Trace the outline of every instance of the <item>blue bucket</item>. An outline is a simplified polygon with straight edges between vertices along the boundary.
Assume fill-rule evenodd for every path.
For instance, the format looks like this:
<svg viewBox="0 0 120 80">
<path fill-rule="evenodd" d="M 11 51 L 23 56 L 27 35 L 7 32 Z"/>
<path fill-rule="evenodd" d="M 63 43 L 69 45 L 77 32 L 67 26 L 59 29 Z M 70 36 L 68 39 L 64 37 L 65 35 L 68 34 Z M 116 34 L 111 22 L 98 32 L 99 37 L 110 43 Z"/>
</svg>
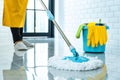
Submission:
<svg viewBox="0 0 120 80">
<path fill-rule="evenodd" d="M 83 50 L 86 52 L 101 53 L 104 53 L 105 51 L 105 45 L 102 45 L 102 47 L 99 43 L 98 46 L 93 48 L 90 44 L 90 46 L 87 46 L 87 40 L 88 30 L 87 26 L 84 26 L 83 29 Z M 109 29 L 108 25 L 107 27 L 106 25 L 106 29 Z"/>
</svg>

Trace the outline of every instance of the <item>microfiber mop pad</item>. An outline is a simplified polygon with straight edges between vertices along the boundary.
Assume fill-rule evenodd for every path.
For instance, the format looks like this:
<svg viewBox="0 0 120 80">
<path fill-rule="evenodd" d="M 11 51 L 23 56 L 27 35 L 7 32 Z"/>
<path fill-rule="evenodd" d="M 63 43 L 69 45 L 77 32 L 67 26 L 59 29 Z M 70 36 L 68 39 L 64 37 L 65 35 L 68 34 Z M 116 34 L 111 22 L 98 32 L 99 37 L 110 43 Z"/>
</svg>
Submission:
<svg viewBox="0 0 120 80">
<path fill-rule="evenodd" d="M 63 60 L 62 57 L 58 56 L 52 56 L 54 57 L 50 57 L 48 61 L 48 65 L 49 67 L 53 67 L 57 69 L 66 70 L 74 70 L 78 71 L 87 70 L 91 70 L 99 68 L 103 66 L 103 61 L 99 59 L 96 57 L 89 57 L 85 56 L 90 59 L 88 60 L 90 61 L 80 63 L 74 62 L 70 60 Z"/>
<path fill-rule="evenodd" d="M 53 75 L 55 79 L 55 77 L 60 77 L 61 78 L 62 77 L 66 79 L 67 80 L 69 80 L 69 78 L 72 78 L 72 80 L 80 79 L 84 79 L 85 80 L 89 77 L 95 78 L 96 76 L 97 75 L 104 74 L 102 73 L 106 74 L 106 66 L 104 63 L 103 67 L 96 70 L 82 71 L 73 71 L 63 70 L 59 70 L 52 67 L 49 67 L 48 69 L 49 73 Z M 100 78 L 96 79 L 97 80 Z"/>
</svg>

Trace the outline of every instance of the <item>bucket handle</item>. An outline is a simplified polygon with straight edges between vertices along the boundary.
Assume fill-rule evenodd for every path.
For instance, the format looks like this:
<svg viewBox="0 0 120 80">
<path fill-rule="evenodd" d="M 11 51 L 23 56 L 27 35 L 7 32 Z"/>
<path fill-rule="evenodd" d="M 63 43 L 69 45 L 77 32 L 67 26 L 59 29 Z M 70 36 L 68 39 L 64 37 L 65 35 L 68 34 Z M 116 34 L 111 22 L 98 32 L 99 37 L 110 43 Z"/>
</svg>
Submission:
<svg viewBox="0 0 120 80">
<path fill-rule="evenodd" d="M 86 24 L 81 24 L 78 29 L 76 35 L 77 40 L 79 37 L 80 39 L 81 32 L 84 26 L 86 26 Z"/>
</svg>

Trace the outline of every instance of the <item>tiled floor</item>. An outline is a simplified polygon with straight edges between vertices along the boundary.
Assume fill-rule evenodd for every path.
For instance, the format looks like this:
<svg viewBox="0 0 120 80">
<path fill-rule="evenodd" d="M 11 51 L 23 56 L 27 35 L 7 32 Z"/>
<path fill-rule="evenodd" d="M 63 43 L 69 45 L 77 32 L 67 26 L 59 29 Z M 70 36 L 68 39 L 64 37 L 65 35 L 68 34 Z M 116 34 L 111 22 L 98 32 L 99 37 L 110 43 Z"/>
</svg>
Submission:
<svg viewBox="0 0 120 80">
<path fill-rule="evenodd" d="M 57 49 L 56 48 L 55 40 L 51 38 L 24 38 L 27 40 L 31 42 L 34 44 L 34 48 L 32 48 L 25 52 L 14 52 L 13 44 L 9 41 L 3 42 L 5 41 L 1 41 L 4 43 L 0 43 L 0 80 L 120 80 L 120 64 L 119 66 L 120 57 L 119 50 L 106 50 L 106 52 L 104 53 L 83 53 L 89 56 L 97 56 L 104 61 L 105 65 L 101 68 L 96 70 L 88 71 L 73 71 L 57 70 L 53 68 L 47 67 L 48 62 L 48 58 L 55 55 L 69 55 L 70 52 L 69 52 L 68 48 L 64 49 L 62 48 L 63 44 L 61 44 L 61 49 L 59 46 L 59 50 Z M 69 54 L 66 54 L 67 53 Z"/>
</svg>

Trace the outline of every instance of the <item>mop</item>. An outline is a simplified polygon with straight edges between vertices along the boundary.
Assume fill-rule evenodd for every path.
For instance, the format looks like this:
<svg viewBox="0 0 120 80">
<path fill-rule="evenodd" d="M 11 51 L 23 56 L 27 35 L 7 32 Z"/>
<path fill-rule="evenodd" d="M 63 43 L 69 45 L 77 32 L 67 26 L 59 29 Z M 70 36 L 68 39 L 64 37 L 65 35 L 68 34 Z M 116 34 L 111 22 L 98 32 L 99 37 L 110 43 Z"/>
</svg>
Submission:
<svg viewBox="0 0 120 80">
<path fill-rule="evenodd" d="M 56 56 L 50 57 L 48 61 L 48 66 L 53 67 L 57 69 L 70 70 L 88 70 L 95 69 L 99 68 L 103 66 L 103 62 L 96 57 L 81 56 L 79 54 L 76 50 L 72 45 L 63 32 L 57 23 L 53 15 L 49 9 L 47 9 L 47 8 L 43 1 L 41 0 L 39 0 L 41 3 L 44 9 L 45 9 L 49 19 L 50 20 L 52 21 L 59 32 L 64 40 L 68 46 L 73 55 L 74 56 L 67 56 L 63 58 L 64 57 Z"/>
<path fill-rule="evenodd" d="M 70 80 L 68 79 L 71 78 L 74 80 L 79 79 L 85 80 L 89 77 L 91 77 L 95 78 L 97 76 L 95 75 L 103 74 L 103 71 L 105 75 L 107 70 L 106 71 L 106 66 L 104 63 L 103 67 L 96 70 L 84 71 L 73 71 L 59 70 L 52 67 L 49 67 L 48 69 L 49 73 L 50 73 L 55 77 L 53 78 L 58 77 L 62 78 L 60 77 L 62 77 L 66 79 L 66 80 Z M 97 79 L 99 80 L 99 78 Z"/>
</svg>

